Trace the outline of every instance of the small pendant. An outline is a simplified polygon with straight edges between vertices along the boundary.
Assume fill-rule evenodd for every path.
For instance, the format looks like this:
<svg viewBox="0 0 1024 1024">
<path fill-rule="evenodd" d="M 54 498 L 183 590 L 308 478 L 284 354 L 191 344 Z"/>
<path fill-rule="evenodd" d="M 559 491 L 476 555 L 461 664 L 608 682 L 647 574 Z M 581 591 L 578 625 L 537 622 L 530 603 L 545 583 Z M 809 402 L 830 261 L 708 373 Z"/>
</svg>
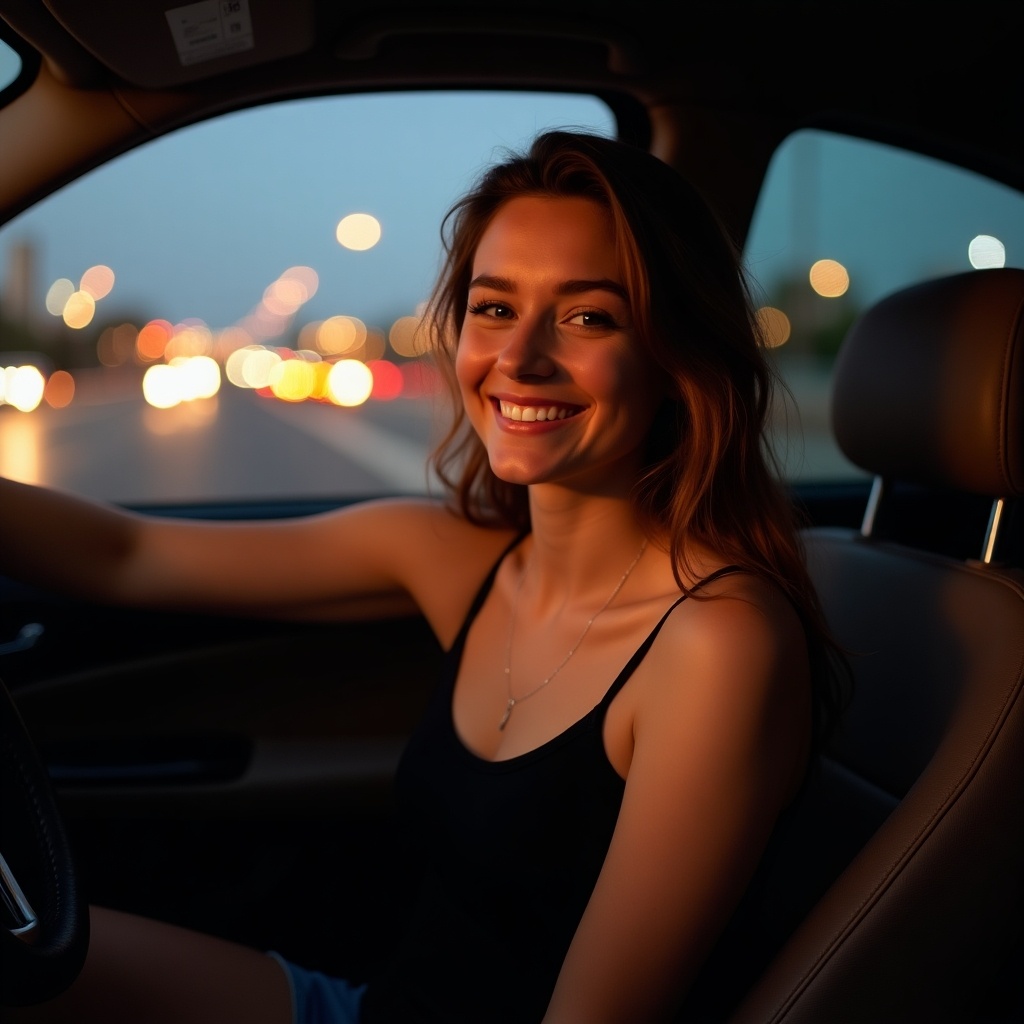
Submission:
<svg viewBox="0 0 1024 1024">
<path fill-rule="evenodd" d="M 498 727 L 499 731 L 503 731 L 509 719 L 514 706 L 515 706 L 516 702 L 515 698 L 509 698 L 503 715 Z"/>
</svg>

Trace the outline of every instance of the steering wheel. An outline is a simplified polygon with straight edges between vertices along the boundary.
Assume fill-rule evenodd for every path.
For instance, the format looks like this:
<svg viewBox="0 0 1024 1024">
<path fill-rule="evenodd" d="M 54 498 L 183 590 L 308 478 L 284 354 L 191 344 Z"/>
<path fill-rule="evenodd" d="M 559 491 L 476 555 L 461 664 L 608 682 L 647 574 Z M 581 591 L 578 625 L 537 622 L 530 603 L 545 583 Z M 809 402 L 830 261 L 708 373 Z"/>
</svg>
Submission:
<svg viewBox="0 0 1024 1024">
<path fill-rule="evenodd" d="M 75 865 L 49 777 L 6 686 L 0 680 L 0 1005 L 21 1006 L 43 1002 L 62 992 L 75 980 L 83 965 L 88 944 L 88 908 L 80 897 Z"/>
</svg>

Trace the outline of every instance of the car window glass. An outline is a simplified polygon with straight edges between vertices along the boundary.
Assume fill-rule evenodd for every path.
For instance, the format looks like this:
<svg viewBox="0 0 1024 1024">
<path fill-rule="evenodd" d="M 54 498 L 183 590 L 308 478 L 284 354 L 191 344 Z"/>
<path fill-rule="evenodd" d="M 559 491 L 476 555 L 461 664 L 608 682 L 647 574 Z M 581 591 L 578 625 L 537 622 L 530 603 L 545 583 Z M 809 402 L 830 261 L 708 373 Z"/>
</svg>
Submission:
<svg viewBox="0 0 1024 1024">
<path fill-rule="evenodd" d="M 781 371 L 793 393 L 799 415 L 780 410 L 777 439 L 787 475 L 794 480 L 827 481 L 857 478 L 862 474 L 843 457 L 832 439 L 829 424 L 829 388 L 833 361 L 844 332 L 862 309 L 894 290 L 933 277 L 992 266 L 1024 266 L 1024 195 L 1003 185 L 935 160 L 879 144 L 820 131 L 797 132 L 780 148 L 769 169 L 745 249 L 747 265 L 766 302 L 763 312 Z"/>
<path fill-rule="evenodd" d="M 15 50 L 0 39 L 0 102 L 3 102 L 3 92 L 17 81 L 23 67 L 23 63 L 20 56 Z"/>
<path fill-rule="evenodd" d="M 590 96 L 502 92 L 395 94 L 308 99 L 236 113 L 181 130 L 122 156 L 18 216 L 0 232 L 0 473 L 109 500 L 143 504 L 420 493 L 428 486 L 424 459 L 433 438 L 433 380 L 412 328 L 439 266 L 441 217 L 482 168 L 544 127 L 579 126 L 613 136 L 616 122 L 606 104 Z"/>
</svg>

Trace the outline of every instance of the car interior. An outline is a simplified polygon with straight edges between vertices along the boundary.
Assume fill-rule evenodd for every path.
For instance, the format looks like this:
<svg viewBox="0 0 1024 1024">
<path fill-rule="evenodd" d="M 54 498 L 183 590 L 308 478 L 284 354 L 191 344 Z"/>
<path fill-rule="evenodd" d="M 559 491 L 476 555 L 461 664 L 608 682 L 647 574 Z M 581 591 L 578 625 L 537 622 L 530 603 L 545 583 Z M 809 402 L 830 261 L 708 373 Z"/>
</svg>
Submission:
<svg viewBox="0 0 1024 1024">
<path fill-rule="evenodd" d="M 77 330 L 65 312 L 40 326 L 59 274 L 81 274 L 72 246 L 87 238 L 101 260 L 122 232 L 144 237 L 132 261 L 141 277 L 188 270 L 200 286 L 231 292 L 230 266 L 265 245 L 271 268 L 302 263 L 281 234 L 322 189 L 342 210 L 378 201 L 367 183 L 397 168 L 398 192 L 419 202 L 426 257 L 375 266 L 391 295 L 366 321 L 412 316 L 431 279 L 444 207 L 492 152 L 546 123 L 585 123 L 652 152 L 694 182 L 724 219 L 786 334 L 774 351 L 794 407 L 779 414 L 780 457 L 830 625 L 852 659 L 853 695 L 816 776 L 780 821 L 752 884 L 676 1019 L 734 1024 L 921 1022 L 1000 1024 L 1024 1020 L 1024 212 L 1024 6 L 1016 2 L 819 9 L 803 2 L 694 4 L 527 2 L 498 11 L 460 2 L 212 0 L 172 8 L 149 0 L 0 0 L 0 383 L 0 473 L 161 514 L 224 519 L 294 516 L 386 494 L 421 492 L 434 415 L 422 397 L 372 397 L 359 406 L 289 400 L 255 384 L 167 409 L 143 403 L 140 382 L 162 359 L 142 353 L 143 323 L 193 341 L 201 331 L 141 299 Z M 417 872 L 391 831 L 390 782 L 400 750 L 428 698 L 443 653 L 422 619 L 283 623 L 105 607 L 0 576 L 0 788 L 1 1006 L 41 1002 L 75 979 L 88 945 L 88 903 L 107 905 L 200 929 L 356 979 L 365 977 L 396 936 Z M 41 388 L 74 375 L 76 400 L 20 408 L 13 382 L 19 366 L 36 366 Z M 263 447 L 218 447 L 204 432 L 243 401 Z M 299 364 L 305 337 L 294 309 L 276 338 L 244 346 Z M 422 359 L 381 328 L 381 352 L 410 379 L 425 380 Z M 323 318 L 371 299 L 349 252 L 336 287 L 352 289 Z M 853 283 L 830 293 L 814 275 L 827 259 Z M 120 323 L 134 317 L 128 356 L 114 358 Z M 186 258 L 173 247 L 175 221 L 190 235 Z M 440 185 L 428 183 L 428 167 L 450 160 Z M 324 256 L 317 302 L 333 289 Z M 212 348 L 227 380 L 228 348 Z M 231 205 L 252 184 L 252 206 Z"/>
</svg>

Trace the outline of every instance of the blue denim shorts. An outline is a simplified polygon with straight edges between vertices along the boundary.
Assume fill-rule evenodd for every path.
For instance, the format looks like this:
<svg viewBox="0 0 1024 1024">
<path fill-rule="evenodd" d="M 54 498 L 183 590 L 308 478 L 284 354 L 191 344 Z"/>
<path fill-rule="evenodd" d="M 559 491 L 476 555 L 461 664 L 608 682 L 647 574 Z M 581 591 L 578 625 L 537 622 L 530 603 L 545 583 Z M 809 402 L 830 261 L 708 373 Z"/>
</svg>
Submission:
<svg viewBox="0 0 1024 1024">
<path fill-rule="evenodd" d="M 307 970 L 288 961 L 272 950 L 267 954 L 279 963 L 288 977 L 292 1000 L 292 1024 L 359 1024 L 359 1008 L 366 985 L 354 985 L 342 979 L 332 977 L 318 971 Z"/>
</svg>

